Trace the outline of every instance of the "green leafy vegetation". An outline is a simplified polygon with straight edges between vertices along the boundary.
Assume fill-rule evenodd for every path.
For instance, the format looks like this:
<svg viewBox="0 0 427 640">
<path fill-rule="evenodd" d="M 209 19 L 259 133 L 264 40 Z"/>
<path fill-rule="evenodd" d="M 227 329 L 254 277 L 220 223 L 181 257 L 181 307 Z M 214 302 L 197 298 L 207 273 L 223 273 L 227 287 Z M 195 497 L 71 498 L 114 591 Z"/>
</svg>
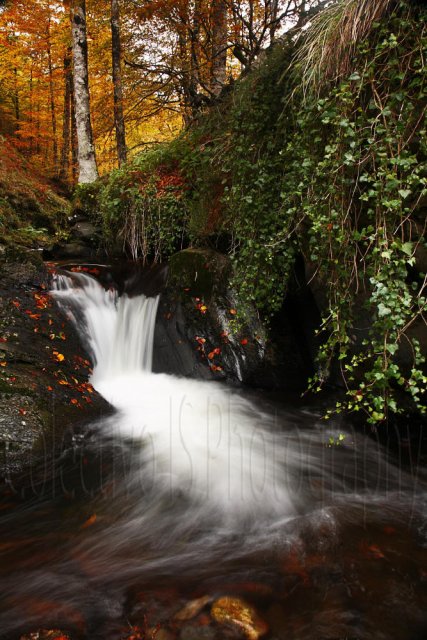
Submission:
<svg viewBox="0 0 427 640">
<path fill-rule="evenodd" d="M 319 48 L 319 24 L 307 36 L 306 44 L 284 43 L 273 48 L 250 74 L 240 80 L 222 101 L 172 144 L 143 154 L 99 185 L 94 208 L 101 216 L 107 245 L 119 237 L 133 257 L 165 259 L 182 246 L 216 247 L 232 256 L 234 263 L 234 283 L 243 299 L 254 303 L 266 320 L 281 308 L 297 254 L 303 256 L 310 281 L 323 291 L 321 338 L 317 374 L 310 382 L 311 390 L 321 390 L 333 367 L 338 365 L 348 394 L 332 411 L 364 411 L 373 424 L 412 405 L 425 412 L 425 324 L 425 221 L 427 166 L 426 131 L 426 33 L 424 9 L 404 3 L 381 2 L 381 11 L 367 15 L 366 22 L 350 1 L 343 1 L 333 20 L 346 25 L 344 33 L 349 38 L 346 20 L 357 20 L 357 39 L 340 41 L 341 65 L 334 69 L 330 38 L 328 44 L 330 55 L 315 58 L 329 62 L 326 70 L 317 65 L 312 74 L 301 62 L 301 51 Z"/>
</svg>

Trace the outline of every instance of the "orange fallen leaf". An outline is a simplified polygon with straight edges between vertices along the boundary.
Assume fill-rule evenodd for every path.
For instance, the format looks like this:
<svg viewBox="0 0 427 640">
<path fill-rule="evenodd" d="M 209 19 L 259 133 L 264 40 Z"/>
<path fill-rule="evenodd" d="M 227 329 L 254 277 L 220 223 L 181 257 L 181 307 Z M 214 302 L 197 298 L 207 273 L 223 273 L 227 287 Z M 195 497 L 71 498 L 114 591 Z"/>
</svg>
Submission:
<svg viewBox="0 0 427 640">
<path fill-rule="evenodd" d="M 247 338 L 243 338 L 240 342 L 242 346 L 243 345 L 244 346 L 248 344 L 248 340 Z"/>
<path fill-rule="evenodd" d="M 26 415 L 27 411 L 25 409 L 21 408 L 19 408 L 19 413 L 22 415 Z"/>
<path fill-rule="evenodd" d="M 48 386 L 47 389 L 49 392 L 53 391 L 53 388 L 50 386 Z"/>
<path fill-rule="evenodd" d="M 7 362 L 5 361 L 1 361 L 0 364 L 1 367 L 5 367 L 7 366 Z"/>
<path fill-rule="evenodd" d="M 237 314 L 237 310 L 233 308 L 229 310 L 229 312 L 231 315 L 235 315 Z"/>
<path fill-rule="evenodd" d="M 21 304 L 19 301 L 15 300 L 13 300 L 12 303 L 16 308 L 20 308 Z"/>
<path fill-rule="evenodd" d="M 81 527 L 81 529 L 85 529 L 91 526 L 95 523 L 97 519 L 97 516 L 98 515 L 94 514 L 88 518 L 83 524 Z"/>
<path fill-rule="evenodd" d="M 376 545 L 372 545 L 368 547 L 369 551 L 372 553 L 375 558 L 380 559 L 385 558 L 385 557 L 380 548 Z"/>
</svg>

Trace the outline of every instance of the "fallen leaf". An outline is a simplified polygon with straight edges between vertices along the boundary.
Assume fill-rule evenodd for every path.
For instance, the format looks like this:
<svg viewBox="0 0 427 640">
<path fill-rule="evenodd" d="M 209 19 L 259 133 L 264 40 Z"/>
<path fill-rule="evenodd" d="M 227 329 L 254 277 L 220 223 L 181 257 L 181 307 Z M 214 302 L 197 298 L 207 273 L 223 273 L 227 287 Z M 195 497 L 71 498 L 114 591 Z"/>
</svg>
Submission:
<svg viewBox="0 0 427 640">
<path fill-rule="evenodd" d="M 376 545 L 370 545 L 368 548 L 368 549 L 372 554 L 375 558 L 380 559 L 386 558 L 385 557 L 380 548 Z"/>
<path fill-rule="evenodd" d="M 244 346 L 248 344 L 248 339 L 246 338 L 242 338 L 244 339 L 240 340 L 241 345 L 243 345 Z"/>
<path fill-rule="evenodd" d="M 234 309 L 230 309 L 229 312 L 231 315 L 235 315 L 237 314 L 237 310 L 233 308 Z"/>
<path fill-rule="evenodd" d="M 81 527 L 81 529 L 85 529 L 91 526 L 95 523 L 97 519 L 97 516 L 98 515 L 94 514 L 88 518 L 83 524 Z"/>
</svg>

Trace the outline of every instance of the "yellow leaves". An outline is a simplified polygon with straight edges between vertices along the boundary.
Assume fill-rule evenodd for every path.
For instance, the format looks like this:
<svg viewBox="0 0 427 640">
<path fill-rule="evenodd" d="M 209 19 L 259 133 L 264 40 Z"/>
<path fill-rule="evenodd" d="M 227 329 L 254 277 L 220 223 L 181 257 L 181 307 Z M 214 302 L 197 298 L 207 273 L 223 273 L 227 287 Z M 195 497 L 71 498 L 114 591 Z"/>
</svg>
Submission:
<svg viewBox="0 0 427 640">
<path fill-rule="evenodd" d="M 212 607 L 211 614 L 214 620 L 220 624 L 225 624 L 238 630 L 242 631 L 249 640 L 256 640 L 268 631 L 268 626 L 259 616 L 253 606 L 241 599 L 230 597 L 223 597 L 214 602 Z"/>
<path fill-rule="evenodd" d="M 54 359 L 58 362 L 61 362 L 65 360 L 65 356 L 61 353 L 60 354 L 57 350 L 53 351 L 53 355 Z"/>
</svg>

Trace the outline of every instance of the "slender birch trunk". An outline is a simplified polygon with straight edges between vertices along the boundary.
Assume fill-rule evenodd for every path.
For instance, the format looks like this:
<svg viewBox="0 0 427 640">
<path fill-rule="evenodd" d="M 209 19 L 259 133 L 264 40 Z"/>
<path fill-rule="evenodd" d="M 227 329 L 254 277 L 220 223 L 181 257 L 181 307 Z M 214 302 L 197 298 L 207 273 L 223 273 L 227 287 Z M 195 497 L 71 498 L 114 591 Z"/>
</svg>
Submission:
<svg viewBox="0 0 427 640">
<path fill-rule="evenodd" d="M 228 41 L 227 18 L 227 2 L 224 0 L 212 0 L 212 55 L 211 78 L 211 89 L 213 94 L 218 96 L 226 82 L 227 43 Z"/>
<path fill-rule="evenodd" d="M 98 175 L 90 112 L 90 101 L 88 75 L 88 54 L 86 24 L 86 0 L 73 0 L 72 23 L 73 56 L 74 62 L 74 94 L 75 116 L 77 133 L 78 151 L 79 183 L 90 183 L 96 180 Z"/>
</svg>

